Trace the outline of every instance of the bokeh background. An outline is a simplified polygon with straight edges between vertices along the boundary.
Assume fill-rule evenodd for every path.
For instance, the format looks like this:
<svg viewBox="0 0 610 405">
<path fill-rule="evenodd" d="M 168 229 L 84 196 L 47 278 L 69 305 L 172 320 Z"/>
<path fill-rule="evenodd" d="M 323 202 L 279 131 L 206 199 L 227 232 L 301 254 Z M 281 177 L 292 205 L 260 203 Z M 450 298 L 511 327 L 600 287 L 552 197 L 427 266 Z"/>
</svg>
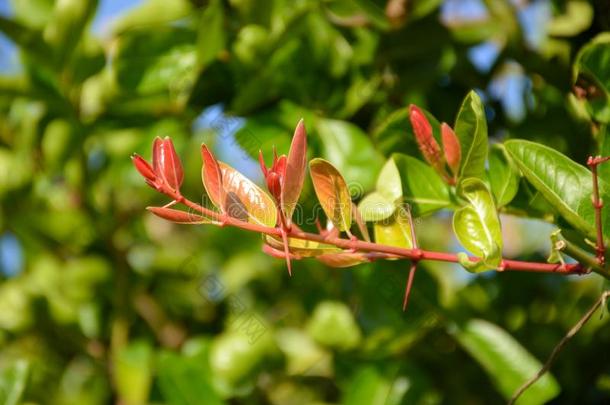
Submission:
<svg viewBox="0 0 610 405">
<path fill-rule="evenodd" d="M 457 266 L 425 263 L 418 272 L 408 312 L 400 310 L 408 265 L 402 261 L 368 264 L 348 269 L 330 269 L 314 261 L 297 262 L 289 279 L 284 262 L 262 255 L 260 235 L 208 226 L 177 226 L 150 215 L 144 207 L 168 202 L 146 186 L 129 161 L 134 151 L 148 158 L 154 136 L 171 136 L 186 168 L 184 194 L 195 200 L 202 198 L 199 145 L 205 141 L 220 157 L 259 182 L 262 178 L 252 156 L 262 148 L 270 157 L 272 144 L 285 153 L 295 124 L 303 116 L 309 135 L 310 157 L 323 156 L 344 172 L 356 200 L 372 188 L 385 159 L 394 151 L 417 155 L 404 108 L 413 102 L 452 124 L 462 98 L 473 88 L 484 100 L 492 140 L 522 137 L 548 144 L 580 162 L 596 151 L 595 130 L 583 116 L 573 91 L 573 62 L 580 47 L 610 27 L 610 5 L 607 1 L 511 0 L 0 0 L 0 404 L 61 404 L 491 404 L 502 403 L 526 377 L 534 373 L 560 339 L 605 288 L 600 276 L 566 277 L 550 275 L 485 273 L 474 277 Z M 610 402 L 610 331 L 606 316 L 592 319 L 557 359 L 550 376 L 534 387 L 521 404 L 602 404 Z M 551 224 L 502 215 L 507 256 L 543 261 L 548 253 Z M 452 235 L 449 212 L 416 221 L 421 244 L 429 249 L 461 250 Z M 305 212 L 316 204 L 309 182 L 304 191 Z"/>
</svg>

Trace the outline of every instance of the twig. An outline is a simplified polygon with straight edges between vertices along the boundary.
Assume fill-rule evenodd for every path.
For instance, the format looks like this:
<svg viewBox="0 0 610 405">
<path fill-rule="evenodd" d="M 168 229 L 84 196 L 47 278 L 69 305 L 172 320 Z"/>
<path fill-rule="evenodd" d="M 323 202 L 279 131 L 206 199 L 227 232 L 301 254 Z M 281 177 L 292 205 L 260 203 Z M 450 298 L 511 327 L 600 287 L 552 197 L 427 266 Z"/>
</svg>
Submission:
<svg viewBox="0 0 610 405">
<path fill-rule="evenodd" d="M 600 297 L 586 313 L 568 332 L 554 348 L 546 362 L 540 370 L 531 378 L 524 383 L 515 393 L 508 403 L 508 405 L 513 405 L 516 401 L 527 389 L 541 378 L 551 367 L 557 356 L 573 336 L 580 331 L 580 330 L 592 316 L 600 306 L 602 306 L 610 296 L 610 290 L 603 292 Z"/>
<path fill-rule="evenodd" d="M 600 198 L 599 193 L 597 166 L 609 160 L 610 157 L 599 157 L 601 156 L 594 157 L 590 156 L 586 164 L 590 167 L 592 174 L 593 191 L 592 202 L 595 211 L 596 239 L 596 256 L 599 264 L 603 267 L 605 263 L 605 250 L 602 225 L 602 212 L 603 202 Z"/>
<path fill-rule="evenodd" d="M 358 240 L 347 239 L 305 232 L 293 227 L 288 234 L 289 237 L 299 239 L 329 244 L 345 249 L 351 249 L 355 248 L 360 251 L 383 253 L 411 260 L 426 260 L 459 263 L 458 254 L 417 249 L 410 249 Z M 541 262 L 532 262 L 507 259 L 503 261 L 504 266 L 503 270 L 510 271 L 519 271 L 549 273 L 568 275 L 573 274 L 585 274 L 587 271 L 585 267 L 579 263 L 565 265 Z M 220 222 L 222 214 L 207 208 L 187 199 L 169 188 L 163 188 L 159 191 L 189 208 L 198 212 L 209 219 Z M 281 237 L 281 229 L 243 221 L 232 217 L 226 217 L 224 225 L 233 226 L 246 230 L 278 237 Z M 473 263 L 481 260 L 475 257 L 468 257 Z M 607 277 L 605 273 L 599 273 Z"/>
</svg>

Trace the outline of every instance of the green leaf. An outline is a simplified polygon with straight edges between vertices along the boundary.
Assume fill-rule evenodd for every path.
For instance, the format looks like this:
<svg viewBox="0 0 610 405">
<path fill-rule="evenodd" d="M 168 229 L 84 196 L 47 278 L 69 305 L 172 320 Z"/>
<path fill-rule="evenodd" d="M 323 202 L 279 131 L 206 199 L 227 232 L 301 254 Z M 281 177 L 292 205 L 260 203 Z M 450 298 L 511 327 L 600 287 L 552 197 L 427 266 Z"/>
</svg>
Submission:
<svg viewBox="0 0 610 405">
<path fill-rule="evenodd" d="M 413 248 L 413 244 L 411 227 L 412 225 L 409 220 L 409 216 L 404 207 L 398 207 L 398 208 L 393 216 L 386 220 L 380 221 L 374 223 L 374 228 L 375 242 L 382 245 L 396 246 L 409 249 Z"/>
<path fill-rule="evenodd" d="M 224 12 L 221 0 L 212 0 L 205 9 L 202 14 L 199 24 L 199 28 L 197 44 L 199 67 L 204 68 L 217 58 L 220 52 L 225 48 L 226 42 L 224 24 Z"/>
<path fill-rule="evenodd" d="M 501 207 L 510 203 L 517 193 L 519 184 L 519 176 L 516 170 L 507 159 L 502 147 L 492 147 L 489 157 L 489 171 L 488 176 L 491 189 L 496 201 L 497 206 Z"/>
<path fill-rule="evenodd" d="M 395 204 L 378 191 L 375 191 L 365 196 L 359 204 L 358 207 L 364 221 L 370 222 L 375 221 L 381 221 L 390 217 L 394 212 L 395 208 Z"/>
<path fill-rule="evenodd" d="M 277 208 L 273 199 L 259 187 L 235 169 L 228 165 L 222 162 L 218 162 L 222 175 L 222 183 L 225 193 L 225 203 L 224 212 L 233 217 L 245 221 L 270 227 L 275 227 L 277 220 Z"/>
<path fill-rule="evenodd" d="M 373 145 L 369 137 L 357 126 L 345 121 L 326 119 L 319 119 L 316 123 L 316 128 L 322 142 L 323 148 L 322 156 L 326 159 L 335 163 L 338 170 L 344 175 L 347 182 L 358 184 L 363 190 L 370 190 L 375 183 L 376 177 L 383 164 L 383 158 Z"/>
<path fill-rule="evenodd" d="M 410 156 L 398 154 L 391 155 L 401 176 L 402 201 L 410 204 L 413 216 L 419 216 L 428 214 L 451 205 L 448 187 L 434 170 L 430 166 L 419 160 Z"/>
<path fill-rule="evenodd" d="M 187 16 L 193 12 L 191 3 L 187 0 L 174 0 L 170 1 L 162 0 L 146 0 L 141 2 L 137 6 L 122 14 L 113 22 L 112 26 L 114 33 L 120 33 L 136 27 L 148 27 L 159 26 Z"/>
<path fill-rule="evenodd" d="M 458 183 L 461 178 L 473 177 L 485 179 L 485 164 L 487 156 L 488 144 L 487 126 L 484 108 L 480 98 L 475 91 L 471 91 L 464 99 L 456 119 L 454 130 L 460 141 L 461 153 L 462 158 L 458 176 Z"/>
<path fill-rule="evenodd" d="M 402 185 L 400 173 L 397 167 L 394 159 L 390 158 L 383 167 L 378 176 L 376 186 L 376 190 L 384 197 L 391 202 L 399 202 L 403 195 Z"/>
<path fill-rule="evenodd" d="M 121 398 L 130 404 L 139 404 L 148 402 L 152 379 L 152 348 L 149 343 L 142 341 L 135 341 L 116 352 L 113 359 L 114 369 L 114 381 L 118 392 Z"/>
<path fill-rule="evenodd" d="M 194 32 L 188 29 L 180 27 L 159 27 L 161 28 L 131 30 L 121 35 L 117 41 L 117 50 L 114 64 L 118 84 L 126 91 L 147 94 L 163 92 L 179 95 L 189 91 L 198 73 L 197 64 L 197 49 L 194 44 L 196 37 Z"/>
<path fill-rule="evenodd" d="M 347 350 L 356 348 L 361 340 L 362 335 L 353 313 L 348 306 L 344 303 L 336 301 L 324 301 L 317 305 L 307 324 L 306 328 L 310 336 L 318 343 L 325 346 L 341 350 Z"/>
<path fill-rule="evenodd" d="M 373 366 L 359 367 L 347 386 L 341 404 L 348 405 L 398 405 L 404 403 L 412 403 L 405 400 L 405 394 L 412 389 L 409 383 L 407 387 L 401 386 L 396 375 L 386 376 Z"/>
<path fill-rule="evenodd" d="M 157 362 L 158 377 L 159 387 L 164 399 L 170 404 L 175 405 L 192 405 L 199 404 L 205 399 L 205 404 L 216 405 L 220 405 L 224 403 L 215 391 L 211 382 L 211 375 L 209 367 L 206 363 L 208 361 L 207 357 L 198 356 L 188 357 L 167 351 L 163 351 L 159 355 Z"/>
<path fill-rule="evenodd" d="M 461 259 L 460 263 L 469 270 L 476 272 L 495 268 L 501 263 L 502 243 L 501 226 L 492 196 L 485 183 L 476 178 L 466 178 L 460 182 L 457 192 L 460 197 L 466 200 L 466 204 L 455 211 L 453 218 L 453 229 L 459 241 L 464 247 L 482 260 L 476 264 Z"/>
<path fill-rule="evenodd" d="M 594 11 L 592 5 L 584 1 L 576 0 L 566 1 L 565 8 L 565 13 L 557 16 L 550 20 L 546 27 L 548 35 L 553 36 L 574 36 L 587 29 L 592 24 Z"/>
<path fill-rule="evenodd" d="M 0 403 L 7 405 L 18 405 L 26 387 L 29 373 L 29 365 L 27 361 L 23 360 L 18 360 L 13 364 L 4 368 L 0 373 Z"/>
<path fill-rule="evenodd" d="M 85 1 L 79 0 L 63 0 L 61 1 L 56 1 L 52 16 L 45 28 L 43 35 L 46 42 L 53 47 L 55 54 L 55 61 L 61 66 L 65 65 L 69 60 L 81 38 L 84 30 L 89 20 L 96 11 L 98 0 Z"/>
<path fill-rule="evenodd" d="M 521 140 L 511 140 L 504 143 L 508 152 L 525 177 L 559 213 L 568 223 L 591 238 L 595 239 L 595 213 L 591 202 L 592 192 L 592 174 L 588 169 L 555 150 L 537 143 Z M 610 201 L 610 188 L 605 181 L 599 178 L 600 195 L 604 201 Z M 610 233 L 610 216 L 605 215 L 603 219 L 603 227 L 606 238 Z"/>
<path fill-rule="evenodd" d="M 352 216 L 351 212 L 352 206 L 351 198 L 345 180 L 337 169 L 329 162 L 320 158 L 316 158 L 309 161 L 310 171 L 315 191 L 319 201 L 328 219 L 331 220 L 335 227 L 341 231 L 350 231 Z"/>
<path fill-rule="evenodd" d="M 529 353 L 525 348 L 503 329 L 484 320 L 475 319 L 469 321 L 464 327 L 454 332 L 455 337 L 459 343 L 485 370 L 492 380 L 494 385 L 505 399 L 510 399 L 517 389 L 527 380 L 537 373 L 543 365 Z M 524 392 L 517 402 L 521 405 L 533 405 L 544 404 L 559 394 L 560 386 L 552 375 L 547 372 L 543 377 Z"/>
<path fill-rule="evenodd" d="M 610 73 L 607 67 L 610 62 L 610 33 L 602 33 L 597 36 L 581 49 L 577 55 L 574 65 L 574 81 L 577 85 L 581 85 L 586 92 L 586 105 L 587 109 L 593 118 L 598 121 L 604 123 L 610 123 Z"/>
</svg>

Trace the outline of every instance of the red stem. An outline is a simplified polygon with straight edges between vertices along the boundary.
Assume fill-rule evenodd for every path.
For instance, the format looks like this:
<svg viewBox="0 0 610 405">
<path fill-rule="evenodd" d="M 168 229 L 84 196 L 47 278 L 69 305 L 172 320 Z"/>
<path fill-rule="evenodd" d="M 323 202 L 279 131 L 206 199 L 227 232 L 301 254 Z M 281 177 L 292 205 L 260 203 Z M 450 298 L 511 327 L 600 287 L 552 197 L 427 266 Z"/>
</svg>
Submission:
<svg viewBox="0 0 610 405">
<path fill-rule="evenodd" d="M 457 254 L 416 249 L 409 249 L 385 245 L 359 240 L 344 239 L 339 237 L 333 237 L 301 231 L 293 227 L 288 233 L 289 237 L 329 244 L 345 249 L 355 249 L 361 251 L 382 253 L 416 261 L 425 260 L 458 263 L 459 261 Z M 242 221 L 211 210 L 189 200 L 169 188 L 161 187 L 159 191 L 180 203 L 199 212 L 205 216 L 218 222 L 237 227 L 242 229 L 274 236 L 281 237 L 281 229 Z M 557 264 L 503 259 L 500 270 L 566 274 L 583 274 L 588 272 L 580 263 L 570 264 Z M 475 257 L 468 257 L 473 263 L 481 260 Z"/>
<path fill-rule="evenodd" d="M 596 237 L 596 254 L 597 260 L 601 267 L 605 265 L 605 248 L 603 236 L 602 219 L 602 212 L 603 202 L 599 196 L 599 191 L 597 165 L 608 161 L 609 157 L 595 157 L 590 156 L 587 163 L 591 170 L 592 174 L 593 193 L 592 202 L 595 214 Z"/>
</svg>

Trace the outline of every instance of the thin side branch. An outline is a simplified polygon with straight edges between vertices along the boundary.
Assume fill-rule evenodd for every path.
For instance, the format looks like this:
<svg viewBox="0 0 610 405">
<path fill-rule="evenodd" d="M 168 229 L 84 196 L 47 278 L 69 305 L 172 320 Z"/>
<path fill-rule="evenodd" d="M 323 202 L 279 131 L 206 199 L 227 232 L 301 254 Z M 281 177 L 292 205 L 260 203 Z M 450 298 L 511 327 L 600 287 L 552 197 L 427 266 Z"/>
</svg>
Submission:
<svg viewBox="0 0 610 405">
<path fill-rule="evenodd" d="M 602 213 L 603 201 L 599 195 L 599 190 L 597 166 L 609 160 L 610 157 L 594 157 L 590 156 L 587 163 L 591 170 L 592 174 L 592 180 L 593 190 L 592 203 L 594 208 L 595 214 L 596 238 L 596 255 L 598 263 L 603 267 L 605 263 L 605 248 L 603 236 L 602 221 Z"/>
<path fill-rule="evenodd" d="M 508 403 L 508 405 L 513 405 L 522 394 L 531 386 L 536 382 L 550 369 L 558 355 L 574 335 L 580 331 L 580 330 L 588 321 L 597 310 L 600 307 L 605 304 L 606 300 L 610 297 L 610 291 L 604 291 L 600 297 L 584 315 L 568 332 L 554 348 L 546 362 L 540 370 L 531 378 L 524 383 L 515 393 Z"/>
</svg>

